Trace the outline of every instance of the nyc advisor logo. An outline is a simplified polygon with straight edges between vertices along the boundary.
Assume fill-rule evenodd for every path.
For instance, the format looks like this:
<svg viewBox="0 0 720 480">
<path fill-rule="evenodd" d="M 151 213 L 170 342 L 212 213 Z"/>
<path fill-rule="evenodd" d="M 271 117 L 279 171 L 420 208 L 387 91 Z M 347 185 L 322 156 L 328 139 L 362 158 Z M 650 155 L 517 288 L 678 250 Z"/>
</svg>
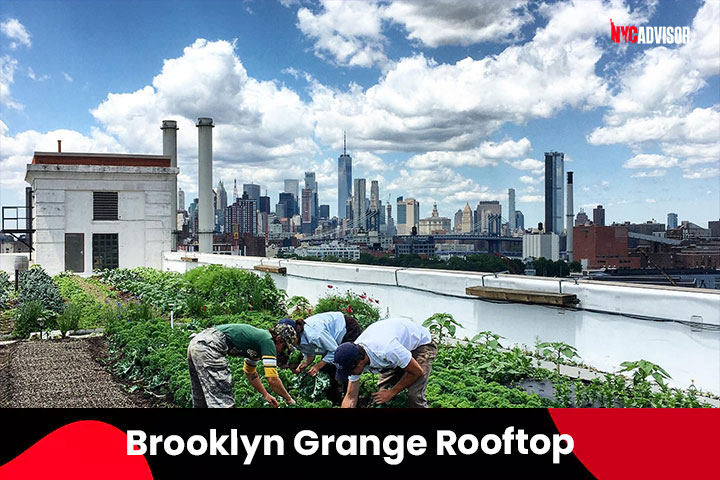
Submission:
<svg viewBox="0 0 720 480">
<path fill-rule="evenodd" d="M 637 26 L 633 25 L 627 26 L 616 26 L 610 18 L 611 32 L 611 42 L 616 43 L 662 44 L 687 44 L 690 40 L 690 27 L 670 26 Z"/>
</svg>

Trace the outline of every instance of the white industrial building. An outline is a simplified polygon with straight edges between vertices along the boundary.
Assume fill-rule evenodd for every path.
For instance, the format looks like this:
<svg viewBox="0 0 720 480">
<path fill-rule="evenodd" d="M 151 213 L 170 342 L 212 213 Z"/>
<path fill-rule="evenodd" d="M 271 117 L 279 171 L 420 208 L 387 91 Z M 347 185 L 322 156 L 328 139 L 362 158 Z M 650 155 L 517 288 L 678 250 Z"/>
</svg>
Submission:
<svg viewBox="0 0 720 480">
<path fill-rule="evenodd" d="M 560 236 L 554 233 L 547 234 L 527 234 L 523 235 L 522 248 L 522 255 L 524 259 L 531 258 L 545 258 L 549 260 L 556 261 L 560 259 Z"/>
<path fill-rule="evenodd" d="M 175 213 L 175 188 L 178 169 L 171 166 L 171 156 L 80 153 L 57 153 L 35 152 L 32 163 L 28 165 L 25 179 L 31 186 L 33 194 L 34 263 L 39 264 L 51 275 L 67 270 L 82 273 L 104 268 L 130 268 L 140 266 L 160 268 L 162 252 L 171 250 Z"/>
</svg>

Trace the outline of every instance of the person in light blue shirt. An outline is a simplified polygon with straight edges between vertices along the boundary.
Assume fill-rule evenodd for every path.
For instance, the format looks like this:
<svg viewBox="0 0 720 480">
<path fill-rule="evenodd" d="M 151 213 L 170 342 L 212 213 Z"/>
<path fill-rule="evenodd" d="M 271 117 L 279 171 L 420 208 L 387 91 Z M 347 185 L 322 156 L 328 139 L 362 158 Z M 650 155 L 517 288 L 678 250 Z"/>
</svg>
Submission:
<svg viewBox="0 0 720 480">
<path fill-rule="evenodd" d="M 428 329 L 408 319 L 397 317 L 379 321 L 371 325 L 353 342 L 342 343 L 335 352 L 336 377 L 338 381 L 349 381 L 345 397 L 342 403 L 342 407 L 355 407 L 357 403 L 360 375 L 364 372 L 379 373 L 378 390 L 373 396 L 374 401 L 380 404 L 385 403 L 407 388 L 408 407 L 428 408 L 428 403 L 424 395 L 433 361 L 437 354 L 437 346 L 433 343 Z"/>
<path fill-rule="evenodd" d="M 336 369 L 334 363 L 334 354 L 340 343 L 355 341 L 362 332 L 362 328 L 354 318 L 341 312 L 326 312 L 317 314 L 296 322 L 296 330 L 299 341 L 297 348 L 304 356 L 303 360 L 293 372 L 300 374 L 311 365 L 313 366 L 306 373 L 314 378 L 319 372 L 328 373 L 330 380 L 330 386 L 328 397 L 334 404 L 339 404 L 341 399 L 340 384 L 336 379 Z M 315 360 L 317 356 L 322 356 L 321 360 L 312 365 Z M 346 388 L 345 382 L 342 388 Z"/>
</svg>

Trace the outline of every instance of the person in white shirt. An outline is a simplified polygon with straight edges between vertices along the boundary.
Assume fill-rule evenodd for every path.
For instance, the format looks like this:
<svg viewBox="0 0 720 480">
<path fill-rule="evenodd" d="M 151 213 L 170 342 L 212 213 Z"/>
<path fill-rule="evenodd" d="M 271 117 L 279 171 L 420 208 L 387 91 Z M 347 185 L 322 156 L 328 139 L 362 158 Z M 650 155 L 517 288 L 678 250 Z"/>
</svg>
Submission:
<svg viewBox="0 0 720 480">
<path fill-rule="evenodd" d="M 428 404 L 424 394 L 433 362 L 437 354 L 437 346 L 433 343 L 428 329 L 408 319 L 397 317 L 379 321 L 371 325 L 353 342 L 342 343 L 335 351 L 334 359 L 337 370 L 336 379 L 341 382 L 350 381 L 341 407 L 348 408 L 356 407 L 359 390 L 360 375 L 364 372 L 379 373 L 378 390 L 373 396 L 374 401 L 379 404 L 386 403 L 407 388 L 408 407 L 427 408 Z"/>
</svg>

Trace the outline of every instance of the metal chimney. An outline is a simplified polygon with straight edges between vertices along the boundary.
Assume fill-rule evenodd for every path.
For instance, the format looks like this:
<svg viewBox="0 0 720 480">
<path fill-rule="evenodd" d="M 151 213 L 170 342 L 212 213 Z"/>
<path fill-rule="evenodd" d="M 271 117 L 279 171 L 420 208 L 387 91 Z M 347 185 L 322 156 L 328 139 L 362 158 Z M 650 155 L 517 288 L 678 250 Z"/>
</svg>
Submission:
<svg viewBox="0 0 720 480">
<path fill-rule="evenodd" d="M 573 262 L 573 226 L 574 216 L 573 193 L 573 172 L 571 171 L 567 173 L 567 211 L 566 215 L 567 245 L 566 250 L 568 262 Z"/>
<path fill-rule="evenodd" d="M 163 132 L 163 155 L 171 158 L 170 167 L 177 167 L 177 122 L 172 120 L 163 120 L 161 128 Z M 172 174 L 171 187 L 171 197 L 170 220 L 171 242 L 171 250 L 175 251 L 177 247 L 177 176 Z"/>
<path fill-rule="evenodd" d="M 212 253 L 213 244 L 214 222 L 213 202 L 212 193 L 212 128 L 214 128 L 213 119 L 205 117 L 200 117 L 197 122 L 198 134 L 198 174 L 199 188 L 198 223 L 199 253 Z"/>
<path fill-rule="evenodd" d="M 61 140 L 58 139 L 57 141 L 58 149 L 58 153 L 61 153 Z"/>
</svg>

